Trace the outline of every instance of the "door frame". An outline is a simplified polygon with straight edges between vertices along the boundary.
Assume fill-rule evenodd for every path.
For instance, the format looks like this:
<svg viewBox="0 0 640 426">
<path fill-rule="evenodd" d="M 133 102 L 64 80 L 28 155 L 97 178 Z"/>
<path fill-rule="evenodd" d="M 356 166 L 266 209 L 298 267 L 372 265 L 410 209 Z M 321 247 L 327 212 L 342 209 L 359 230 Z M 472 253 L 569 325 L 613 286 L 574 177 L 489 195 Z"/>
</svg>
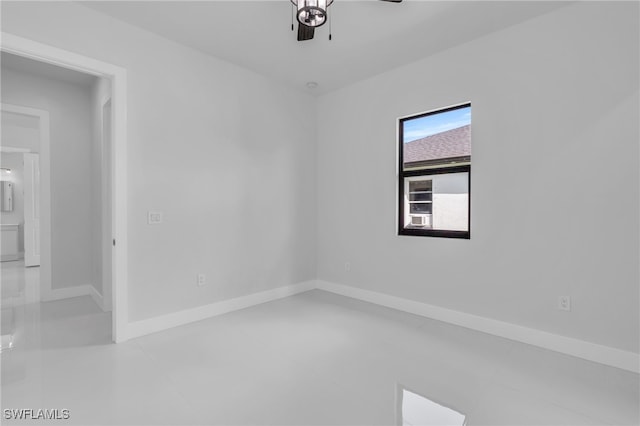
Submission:
<svg viewBox="0 0 640 426">
<path fill-rule="evenodd" d="M 65 50 L 8 33 L 2 32 L 0 36 L 0 50 L 13 54 L 46 63 L 109 79 L 111 83 L 112 118 L 111 129 L 111 166 L 107 176 L 111 181 L 112 195 L 112 231 L 114 243 L 112 254 L 112 341 L 117 342 L 127 341 L 128 310 L 127 207 L 127 80 L 126 69 L 118 66 Z"/>
<path fill-rule="evenodd" d="M 23 223 L 24 267 L 42 266 L 42 246 L 41 241 L 43 232 L 41 232 L 41 225 L 43 221 L 43 211 L 41 207 L 42 176 L 40 162 L 41 156 L 39 152 L 22 153 L 23 167 Z M 43 279 L 39 279 L 42 288 Z M 50 211 L 45 213 L 49 215 Z"/>
<path fill-rule="evenodd" d="M 113 249 L 112 240 L 112 228 L 114 230 L 112 204 L 112 181 L 108 179 L 103 178 L 101 182 L 101 213 L 102 221 L 101 234 L 102 238 L 100 246 L 101 250 L 102 273 L 101 275 L 102 283 L 113 283 L 113 271 L 104 267 L 112 263 L 113 251 L 108 249 Z M 110 124 L 108 138 L 105 138 L 105 111 L 108 109 L 110 113 L 109 120 L 109 124 L 113 123 L 112 115 L 113 112 L 112 93 L 110 93 L 99 101 L 100 111 L 99 129 L 101 153 L 101 170 L 111 170 L 112 159 L 111 150 L 113 144 L 112 127 Z M 102 290 L 102 295 L 103 299 L 102 308 L 106 311 L 112 311 L 113 297 L 112 285 L 103 285 Z M 106 153 L 105 146 L 109 150 Z"/>
</svg>

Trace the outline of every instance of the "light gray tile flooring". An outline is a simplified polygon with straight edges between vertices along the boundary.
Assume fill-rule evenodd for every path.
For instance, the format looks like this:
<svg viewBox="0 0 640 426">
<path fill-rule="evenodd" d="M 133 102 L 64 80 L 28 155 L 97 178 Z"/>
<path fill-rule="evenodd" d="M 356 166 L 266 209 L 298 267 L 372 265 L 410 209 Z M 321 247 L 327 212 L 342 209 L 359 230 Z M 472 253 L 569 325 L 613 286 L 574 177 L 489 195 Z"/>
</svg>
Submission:
<svg viewBox="0 0 640 426">
<path fill-rule="evenodd" d="M 110 344 L 110 314 L 101 312 L 89 297 L 17 306 L 16 346 L 2 353 L 2 408 L 57 408 L 70 410 L 70 420 L 54 420 L 51 424 L 175 424 L 346 425 L 375 424 L 393 425 L 402 421 L 403 404 L 400 398 L 403 388 L 466 416 L 467 425 L 560 425 L 639 424 L 639 375 L 602 365 L 316 290 L 122 343 Z M 413 417 L 436 418 L 437 412 L 412 413 Z M 3 424 L 30 424 L 3 420 Z"/>
</svg>

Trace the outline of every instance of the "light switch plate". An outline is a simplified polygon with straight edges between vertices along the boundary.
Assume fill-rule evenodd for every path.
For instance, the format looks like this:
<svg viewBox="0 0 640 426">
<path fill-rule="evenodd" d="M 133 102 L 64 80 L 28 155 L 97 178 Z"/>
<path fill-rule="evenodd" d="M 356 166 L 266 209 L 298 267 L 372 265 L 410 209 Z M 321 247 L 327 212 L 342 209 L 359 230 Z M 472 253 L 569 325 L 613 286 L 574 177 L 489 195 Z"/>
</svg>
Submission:
<svg viewBox="0 0 640 426">
<path fill-rule="evenodd" d="M 203 274 L 198 274 L 197 277 L 197 283 L 199 287 L 204 286 L 206 283 L 206 276 Z"/>
<path fill-rule="evenodd" d="M 161 224 L 163 220 L 163 214 L 162 212 L 152 211 L 154 212 L 150 211 L 148 213 L 148 224 Z"/>
</svg>

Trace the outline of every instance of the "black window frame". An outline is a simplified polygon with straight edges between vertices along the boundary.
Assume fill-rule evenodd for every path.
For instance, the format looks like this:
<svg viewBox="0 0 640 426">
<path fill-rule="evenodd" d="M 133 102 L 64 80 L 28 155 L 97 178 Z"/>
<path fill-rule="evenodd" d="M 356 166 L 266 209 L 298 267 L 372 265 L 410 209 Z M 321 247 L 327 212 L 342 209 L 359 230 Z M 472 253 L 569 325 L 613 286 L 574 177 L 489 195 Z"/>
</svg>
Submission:
<svg viewBox="0 0 640 426">
<path fill-rule="evenodd" d="M 445 165 L 422 169 L 404 171 L 404 122 L 406 121 L 464 108 L 471 107 L 471 102 L 462 104 L 404 117 L 398 119 L 398 215 L 397 219 L 398 231 L 398 235 L 442 237 L 447 238 L 470 239 L 471 233 L 471 164 L 449 166 Z M 449 174 L 452 173 L 467 173 L 468 179 L 468 201 L 467 205 L 468 209 L 467 215 L 468 221 L 466 231 L 431 229 L 426 229 L 406 228 L 404 223 L 405 217 L 405 179 L 410 177 Z"/>
</svg>

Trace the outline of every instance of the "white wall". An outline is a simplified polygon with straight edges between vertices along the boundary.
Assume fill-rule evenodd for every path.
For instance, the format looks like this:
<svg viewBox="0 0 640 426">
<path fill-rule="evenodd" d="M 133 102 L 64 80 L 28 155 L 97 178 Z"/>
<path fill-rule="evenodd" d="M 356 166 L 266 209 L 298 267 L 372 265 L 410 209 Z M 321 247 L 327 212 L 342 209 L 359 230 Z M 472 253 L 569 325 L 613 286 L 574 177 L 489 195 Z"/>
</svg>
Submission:
<svg viewBox="0 0 640 426">
<path fill-rule="evenodd" d="M 447 173 L 449 174 L 434 175 L 432 176 L 433 194 L 467 194 L 469 190 L 468 179 L 468 173 Z"/>
<path fill-rule="evenodd" d="M 13 183 L 13 211 L 0 211 L 0 223 L 5 224 L 19 224 L 18 239 L 18 250 L 23 256 L 24 250 L 24 199 L 23 192 L 24 178 L 23 153 L 0 153 L 0 164 L 2 168 L 7 168 L 11 169 L 11 174 L 3 170 L 0 175 L 2 181 L 8 181 Z"/>
<path fill-rule="evenodd" d="M 1 134 L 3 147 L 20 148 L 27 151 L 38 152 L 40 148 L 39 118 L 27 116 L 5 111 L 1 111 Z"/>
<path fill-rule="evenodd" d="M 638 353 L 639 339 L 638 115 L 639 36 L 637 3 L 581 2 L 321 97 L 318 104 L 318 173 L 318 274 L 320 279 L 367 289 L 551 332 Z M 396 117 L 470 101 L 473 109 L 472 135 L 471 240 L 396 236 Z M 571 295 L 574 309 L 569 313 L 555 309 L 558 295 Z M 361 199 L 374 205 L 363 219 Z"/>
<path fill-rule="evenodd" d="M 52 289 L 91 284 L 91 264 L 93 254 L 91 244 L 91 180 L 90 159 L 92 135 L 90 88 L 3 67 L 1 76 L 2 92 L 2 102 L 12 104 L 45 110 L 50 114 L 51 205 Z"/>
<path fill-rule="evenodd" d="M 469 177 L 468 173 L 450 173 L 452 174 L 434 175 L 432 180 L 433 196 L 433 229 L 461 231 L 469 231 Z"/>
<path fill-rule="evenodd" d="M 38 3 L 2 2 L 2 29 L 7 32 L 72 51 L 126 68 L 128 88 L 128 269 L 130 320 L 138 320 L 315 278 L 316 268 L 316 236 L 315 103 L 312 97 L 276 84 L 262 76 L 151 34 L 71 2 Z M 152 226 L 146 224 L 148 210 L 164 211 L 164 224 Z M 208 285 L 196 287 L 197 273 L 206 273 Z"/>
</svg>

